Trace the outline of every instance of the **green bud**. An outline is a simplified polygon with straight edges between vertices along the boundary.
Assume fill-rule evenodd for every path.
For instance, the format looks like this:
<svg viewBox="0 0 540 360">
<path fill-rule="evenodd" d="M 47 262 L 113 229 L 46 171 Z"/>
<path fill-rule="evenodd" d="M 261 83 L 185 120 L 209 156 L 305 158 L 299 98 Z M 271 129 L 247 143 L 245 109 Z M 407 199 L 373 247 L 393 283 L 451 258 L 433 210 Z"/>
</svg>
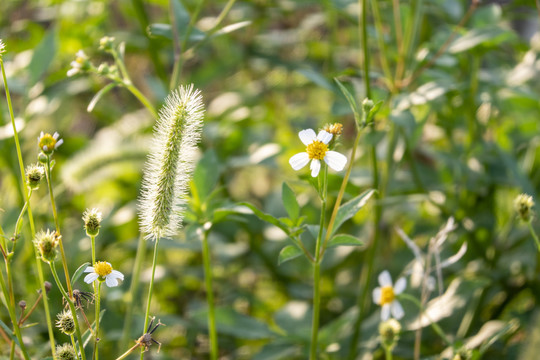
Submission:
<svg viewBox="0 0 540 360">
<path fill-rule="evenodd" d="M 386 347 L 391 349 L 397 344 L 401 330 L 401 326 L 399 322 L 393 318 L 391 318 L 379 324 L 379 333 L 382 345 Z"/>
<path fill-rule="evenodd" d="M 95 209 L 87 209 L 83 214 L 84 227 L 88 236 L 93 237 L 97 236 L 99 234 L 100 224 L 102 220 L 102 215 L 99 210 L 94 208 Z"/>
<path fill-rule="evenodd" d="M 47 158 L 48 159 L 47 155 L 41 152 L 38 155 L 38 159 L 39 163 L 44 164 L 48 163 L 47 162 Z"/>
<path fill-rule="evenodd" d="M 44 177 L 45 175 L 45 171 L 43 167 L 41 165 L 37 164 L 31 164 L 33 165 L 29 165 L 26 169 L 26 182 L 29 187 L 33 190 L 35 190 L 39 188 L 40 183 Z"/>
<path fill-rule="evenodd" d="M 42 231 L 36 234 L 34 242 L 40 252 L 42 259 L 46 262 L 50 262 L 55 260 L 57 254 L 58 238 L 57 234 L 54 232 L 50 232 L 48 229 L 46 232 Z"/>
<path fill-rule="evenodd" d="M 110 51 L 112 50 L 114 46 L 114 42 L 115 38 L 113 37 L 105 36 L 100 39 L 100 44 L 99 49 L 102 50 L 106 51 Z"/>
<path fill-rule="evenodd" d="M 74 334 L 75 330 L 75 323 L 74 318 L 70 310 L 64 310 L 64 311 L 58 314 L 57 317 L 56 325 L 60 330 L 63 333 L 69 336 Z"/>
<path fill-rule="evenodd" d="M 57 345 L 56 349 L 56 353 L 55 360 L 74 360 L 78 359 L 78 357 L 75 350 L 74 349 L 71 344 L 66 343 L 61 346 Z"/>
</svg>

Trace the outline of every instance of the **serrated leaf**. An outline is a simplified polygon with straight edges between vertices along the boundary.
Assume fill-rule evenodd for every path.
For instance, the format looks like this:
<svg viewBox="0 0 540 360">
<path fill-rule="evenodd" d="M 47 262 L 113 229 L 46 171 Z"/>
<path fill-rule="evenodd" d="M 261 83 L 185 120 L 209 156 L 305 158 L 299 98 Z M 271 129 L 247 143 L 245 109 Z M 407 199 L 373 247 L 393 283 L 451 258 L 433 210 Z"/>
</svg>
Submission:
<svg viewBox="0 0 540 360">
<path fill-rule="evenodd" d="M 111 83 L 99 90 L 94 96 L 90 102 L 87 108 L 87 112 L 92 112 L 94 108 L 99 101 L 102 97 L 116 86 L 116 84 L 115 83 Z"/>
<path fill-rule="evenodd" d="M 302 250 L 297 247 L 298 246 L 290 245 L 286 245 L 280 252 L 278 259 L 278 265 L 280 265 L 283 263 L 298 257 L 303 254 Z"/>
<path fill-rule="evenodd" d="M 285 181 L 282 186 L 282 198 L 283 204 L 291 220 L 295 221 L 299 217 L 300 213 L 300 207 L 297 201 L 296 196 L 292 189 L 288 185 Z"/>
<path fill-rule="evenodd" d="M 353 217 L 367 202 L 371 197 L 374 194 L 375 190 L 371 189 L 365 191 L 361 194 L 348 202 L 340 206 L 335 219 L 335 224 L 332 230 L 332 235 L 336 232 L 343 223 Z"/>
<path fill-rule="evenodd" d="M 56 54 L 57 48 L 57 43 L 56 38 L 57 36 L 55 27 L 49 31 L 47 33 L 35 49 L 30 63 L 28 66 L 28 69 L 30 77 L 30 84 L 33 85 L 40 79 L 47 70 L 52 62 Z"/>
<path fill-rule="evenodd" d="M 361 246 L 365 244 L 363 241 L 353 236 L 346 234 L 336 234 L 328 243 L 327 248 L 329 248 L 341 246 Z"/>
<path fill-rule="evenodd" d="M 80 277 L 83 273 L 86 268 L 91 265 L 89 262 L 85 262 L 76 270 L 71 279 L 71 283 L 75 283 Z"/>
</svg>

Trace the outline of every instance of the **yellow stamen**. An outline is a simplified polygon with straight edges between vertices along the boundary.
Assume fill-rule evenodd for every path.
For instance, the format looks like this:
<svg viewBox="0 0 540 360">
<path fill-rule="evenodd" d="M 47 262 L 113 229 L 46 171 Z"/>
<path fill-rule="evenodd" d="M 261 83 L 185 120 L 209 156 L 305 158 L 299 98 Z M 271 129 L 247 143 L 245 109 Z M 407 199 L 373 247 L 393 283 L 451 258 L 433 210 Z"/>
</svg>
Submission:
<svg viewBox="0 0 540 360">
<path fill-rule="evenodd" d="M 40 138 L 38 146 L 42 149 L 44 149 L 45 145 L 48 151 L 54 150 L 57 140 L 51 135 L 47 133 Z"/>
<path fill-rule="evenodd" d="M 320 160 L 324 159 L 325 155 L 328 150 L 328 146 L 322 142 L 317 140 L 316 140 L 307 146 L 306 151 L 307 152 L 310 159 L 315 159 Z"/>
<path fill-rule="evenodd" d="M 105 277 L 111 273 L 113 269 L 111 265 L 105 262 L 104 262 L 99 261 L 94 264 L 94 269 L 95 273 L 99 275 L 101 277 Z"/>
<path fill-rule="evenodd" d="M 387 304 L 389 304 L 393 302 L 395 298 L 395 294 L 392 286 L 386 286 L 381 288 L 381 292 L 380 303 L 381 306 Z"/>
</svg>

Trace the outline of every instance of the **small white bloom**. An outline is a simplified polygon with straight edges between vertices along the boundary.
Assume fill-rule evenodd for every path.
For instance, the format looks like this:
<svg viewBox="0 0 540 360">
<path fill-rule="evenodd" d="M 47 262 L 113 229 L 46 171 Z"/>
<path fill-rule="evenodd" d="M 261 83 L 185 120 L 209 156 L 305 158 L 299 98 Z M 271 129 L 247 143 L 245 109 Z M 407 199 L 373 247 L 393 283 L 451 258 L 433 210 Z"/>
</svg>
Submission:
<svg viewBox="0 0 540 360">
<path fill-rule="evenodd" d="M 343 170 L 347 162 L 347 158 L 343 155 L 337 152 L 328 150 L 328 144 L 332 138 L 333 135 L 323 130 L 320 131 L 318 135 L 316 135 L 314 130 L 310 129 L 299 131 L 299 137 L 306 147 L 306 151 L 296 154 L 290 158 L 289 163 L 294 170 L 300 170 L 311 161 L 310 169 L 311 169 L 311 177 L 317 177 L 319 173 L 321 166 L 320 160 L 324 160 L 328 166 L 334 170 L 339 171 Z"/>
<path fill-rule="evenodd" d="M 98 261 L 92 266 L 87 267 L 84 272 L 89 274 L 85 276 L 84 281 L 89 284 L 90 284 L 97 280 L 101 281 L 105 281 L 108 287 L 114 287 L 118 285 L 118 279 L 124 281 L 124 275 L 118 271 L 113 269 L 111 264 L 107 262 Z"/>
<path fill-rule="evenodd" d="M 86 70 L 89 66 L 89 62 L 88 57 L 82 50 L 79 50 L 76 54 L 76 59 L 70 63 L 71 67 L 71 69 L 67 71 L 67 76 L 70 77 L 75 75 L 81 72 Z"/>
<path fill-rule="evenodd" d="M 389 272 L 385 270 L 378 277 L 380 287 L 374 289 L 372 294 L 374 302 L 382 307 L 381 316 L 382 321 L 385 321 L 389 319 L 391 314 L 396 319 L 401 319 L 404 315 L 404 311 L 400 303 L 395 299 L 396 295 L 402 293 L 406 287 L 406 279 L 402 278 L 398 279 L 394 287 Z"/>
</svg>

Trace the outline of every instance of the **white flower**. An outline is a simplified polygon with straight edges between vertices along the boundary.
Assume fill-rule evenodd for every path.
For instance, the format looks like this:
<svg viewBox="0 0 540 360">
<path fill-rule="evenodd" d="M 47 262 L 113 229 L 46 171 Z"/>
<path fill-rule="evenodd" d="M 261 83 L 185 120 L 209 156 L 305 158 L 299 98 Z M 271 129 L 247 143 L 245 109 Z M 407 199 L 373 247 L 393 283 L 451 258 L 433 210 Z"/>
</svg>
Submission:
<svg viewBox="0 0 540 360">
<path fill-rule="evenodd" d="M 404 315 L 404 311 L 400 303 L 395 298 L 396 295 L 402 293 L 406 287 L 406 278 L 399 278 L 394 286 L 393 286 L 391 277 L 388 271 L 384 270 L 378 277 L 380 287 L 376 287 L 373 291 L 373 301 L 382 307 L 381 316 L 382 321 L 386 321 L 390 318 L 390 314 L 396 319 L 401 319 Z"/>
<path fill-rule="evenodd" d="M 113 269 L 110 263 L 106 262 L 98 261 L 92 266 L 87 267 L 83 272 L 90 273 L 84 277 L 84 281 L 89 284 L 90 284 L 97 280 L 101 281 L 105 281 L 108 287 L 114 287 L 118 285 L 118 279 L 124 281 L 124 275 L 118 271 Z"/>
<path fill-rule="evenodd" d="M 311 169 L 311 177 L 317 177 L 319 173 L 321 166 L 320 160 L 324 160 L 329 167 L 337 171 L 342 171 L 347 162 L 347 158 L 343 155 L 337 152 L 328 150 L 328 144 L 332 138 L 333 135 L 323 130 L 320 131 L 318 135 L 316 135 L 314 130 L 310 129 L 299 131 L 299 137 L 306 147 L 306 151 L 295 155 L 290 158 L 289 162 L 294 170 L 300 170 L 311 161 L 310 169 Z"/>
<path fill-rule="evenodd" d="M 79 50 L 76 54 L 76 59 L 70 63 L 71 67 L 71 68 L 67 73 L 67 77 L 71 77 L 85 70 L 89 67 L 89 63 L 88 56 L 81 50 Z"/>
<path fill-rule="evenodd" d="M 63 139 L 59 139 L 59 135 L 56 131 L 52 136 L 48 133 L 44 133 L 42 130 L 40 134 L 38 137 L 38 145 L 41 150 L 46 154 L 50 154 L 49 155 L 61 145 L 63 144 Z"/>
</svg>

